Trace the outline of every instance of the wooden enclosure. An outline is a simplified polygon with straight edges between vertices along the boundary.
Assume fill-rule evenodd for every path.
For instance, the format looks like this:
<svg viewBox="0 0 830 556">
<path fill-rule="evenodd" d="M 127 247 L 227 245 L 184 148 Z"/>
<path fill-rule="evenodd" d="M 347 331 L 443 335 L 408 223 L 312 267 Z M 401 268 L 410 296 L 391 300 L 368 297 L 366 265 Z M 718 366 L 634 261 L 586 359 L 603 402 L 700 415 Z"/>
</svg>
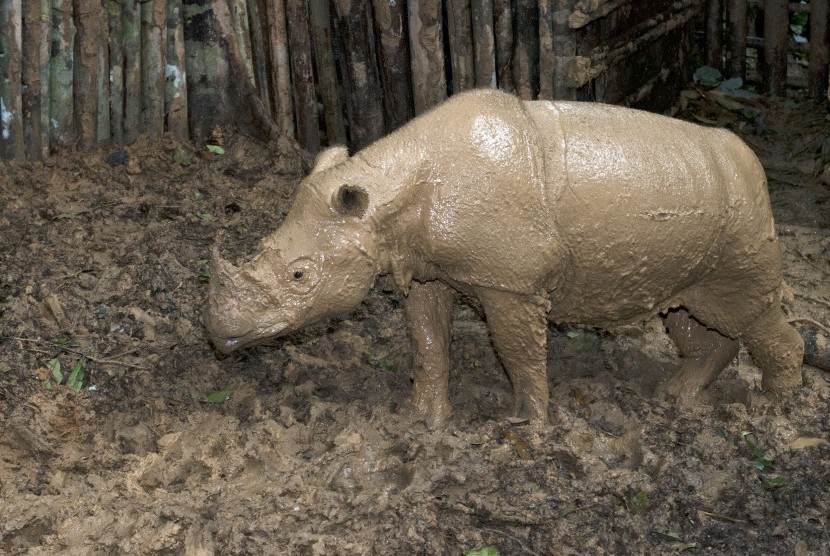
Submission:
<svg viewBox="0 0 830 556">
<path fill-rule="evenodd" d="M 705 34 L 707 61 L 735 75 L 746 76 L 746 48 L 761 49 L 762 79 L 768 89 L 780 95 L 785 85 L 791 10 L 810 12 L 810 44 L 799 47 L 810 56 L 810 92 L 823 96 L 827 83 L 827 0 L 814 0 L 809 4 L 792 4 L 782 0 L 601 0 L 0 0 L 0 159 L 36 160 L 65 147 L 129 144 L 142 133 L 156 138 L 167 132 L 176 140 L 204 142 L 214 127 L 231 124 L 269 138 L 291 137 L 311 154 L 326 144 L 346 143 L 357 150 L 458 91 L 475 87 L 500 87 L 526 98 L 596 100 L 664 111 L 691 77 L 695 37 Z M 761 39 L 755 29 L 766 29 Z"/>
</svg>

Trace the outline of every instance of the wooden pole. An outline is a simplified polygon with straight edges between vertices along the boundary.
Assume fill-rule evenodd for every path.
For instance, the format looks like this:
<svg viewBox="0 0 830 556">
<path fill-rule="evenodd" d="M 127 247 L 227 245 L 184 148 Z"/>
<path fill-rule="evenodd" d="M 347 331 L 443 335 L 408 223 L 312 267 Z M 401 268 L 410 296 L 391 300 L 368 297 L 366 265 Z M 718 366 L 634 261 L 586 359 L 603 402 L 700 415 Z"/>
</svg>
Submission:
<svg viewBox="0 0 830 556">
<path fill-rule="evenodd" d="M 46 146 L 42 115 L 44 87 L 42 81 L 43 74 L 42 67 L 49 62 L 43 58 L 43 44 L 49 41 L 49 37 L 43 33 L 44 29 L 41 23 L 43 2 L 30 0 L 23 5 L 22 32 L 22 81 L 24 85 L 22 96 L 22 107 L 23 127 L 26 158 L 30 160 L 38 160 L 44 156 Z M 47 17 L 52 17 L 50 12 Z"/>
<path fill-rule="evenodd" d="M 76 56 L 74 68 L 74 109 L 76 130 L 79 135 L 80 145 L 85 148 L 91 147 L 98 142 L 99 64 L 99 45 L 98 41 L 102 28 L 100 4 L 97 0 L 73 0 L 77 31 Z"/>
<path fill-rule="evenodd" d="M 519 96 L 525 100 L 531 100 L 535 98 L 538 91 L 539 76 L 538 72 L 539 64 L 539 5 L 537 0 L 516 0 L 516 8 L 514 26 L 514 31 L 516 39 L 514 63 L 514 75 L 516 80 Z"/>
<path fill-rule="evenodd" d="M 375 32 L 378 38 L 380 63 L 379 67 L 380 79 L 383 95 L 384 118 L 386 125 L 386 132 L 391 132 L 410 120 L 414 116 L 410 70 L 410 59 L 407 38 L 407 18 L 405 2 L 391 2 L 387 0 L 374 0 Z"/>
<path fill-rule="evenodd" d="M 124 89 L 123 142 L 132 143 L 138 137 L 140 130 L 141 104 L 141 5 L 139 0 L 121 0 L 122 4 L 123 61 Z"/>
<path fill-rule="evenodd" d="M 555 56 L 553 44 L 553 30 L 554 0 L 539 0 L 539 99 L 549 100 L 554 98 L 554 92 Z"/>
<path fill-rule="evenodd" d="M 569 85 L 568 74 L 569 66 L 574 58 L 576 51 L 576 42 L 575 33 L 568 25 L 568 16 L 572 5 L 569 0 L 554 0 L 554 7 L 552 19 L 554 59 L 553 91 L 555 99 L 573 99 L 576 91 Z"/>
<path fill-rule="evenodd" d="M 123 47 L 123 23 L 122 4 L 121 0 L 109 0 L 108 7 L 109 31 L 109 62 L 110 90 L 109 104 L 110 118 L 110 133 L 113 140 L 119 143 L 123 141 L 124 121 L 124 69 L 123 64 L 124 60 Z"/>
<path fill-rule="evenodd" d="M 141 8 L 142 46 L 141 51 L 142 57 L 141 70 L 142 92 L 142 105 L 141 128 L 144 133 L 154 138 L 161 137 L 164 131 L 165 67 L 166 39 L 167 35 L 166 28 L 167 11 L 166 0 L 142 0 Z"/>
<path fill-rule="evenodd" d="M 0 0 L 0 50 L 3 54 L 0 58 L 0 159 L 23 159 L 25 155 L 24 146 L 22 84 L 22 23 L 21 0 Z"/>
<path fill-rule="evenodd" d="M 714 68 L 722 69 L 723 44 L 723 7 L 722 0 L 708 0 L 707 4 L 706 23 L 706 63 Z M 744 27 L 746 26 L 744 16 Z"/>
<path fill-rule="evenodd" d="M 96 57 L 98 66 L 96 77 L 97 108 L 96 129 L 96 143 L 100 144 L 110 140 L 111 136 L 110 103 L 111 96 L 110 92 L 109 55 L 109 31 L 107 14 L 108 10 L 108 0 L 98 0 L 97 5 L 100 11 L 95 18 L 99 30 L 96 41 L 97 51 Z"/>
<path fill-rule="evenodd" d="M 311 55 L 311 41 L 309 31 L 308 11 L 306 0 L 286 0 L 286 14 L 289 43 L 289 49 L 292 68 L 296 114 L 297 137 L 301 147 L 310 153 L 314 154 L 319 150 L 320 144 L 319 122 Z"/>
<path fill-rule="evenodd" d="M 447 94 L 443 52 L 443 40 L 441 0 L 408 0 L 408 14 L 413 86 L 413 98 L 415 113 L 419 114 L 438 104 L 444 100 Z"/>
<path fill-rule="evenodd" d="M 477 87 L 484 87 L 497 88 L 497 82 L 495 52 L 495 42 L 493 24 L 493 0 L 474 0 L 472 4 L 472 18 L 473 38 L 475 57 L 475 83 Z"/>
<path fill-rule="evenodd" d="M 258 95 L 265 100 L 264 107 L 268 114 L 272 114 L 270 100 L 271 96 L 270 91 L 270 82 L 268 77 L 267 66 L 266 44 L 264 34 L 262 12 L 260 9 L 259 0 L 248 0 L 247 4 L 248 12 L 250 16 L 251 50 L 254 74 Z"/>
<path fill-rule="evenodd" d="M 310 0 L 309 5 L 310 19 L 317 71 L 319 91 L 323 103 L 325 126 L 328 143 L 332 145 L 345 145 L 347 141 L 343 116 L 343 109 L 338 88 L 336 67 L 332 43 L 332 32 L 330 22 L 330 9 L 328 0 Z"/>
<path fill-rule="evenodd" d="M 254 65 L 252 56 L 251 33 L 249 22 L 248 9 L 246 0 L 229 0 L 228 5 L 237 46 L 240 58 L 247 73 L 249 79 L 253 84 L 255 81 Z"/>
<path fill-rule="evenodd" d="M 346 82 L 348 86 L 346 98 L 349 117 L 351 146 L 355 149 L 360 149 L 382 136 L 384 127 L 378 73 L 372 49 L 374 40 L 369 19 L 370 6 L 368 0 L 335 0 L 334 4 L 337 17 L 342 59 L 345 63 Z"/>
<path fill-rule="evenodd" d="M 514 41 L 511 5 L 510 0 L 493 0 L 494 27 L 495 35 L 496 68 L 498 87 L 509 92 L 515 92 L 516 87 L 513 75 L 513 55 Z"/>
<path fill-rule="evenodd" d="M 74 61 L 74 45 L 75 28 L 73 20 L 72 0 L 52 0 L 52 32 L 50 49 L 51 53 L 49 76 L 49 108 L 50 130 L 50 151 L 70 145 L 73 141 L 74 133 L 73 123 L 74 119 L 73 93 L 74 89 L 74 75 L 73 71 Z"/>
<path fill-rule="evenodd" d="M 789 19 L 788 0 L 764 0 L 764 71 L 763 75 L 766 88 L 771 94 L 781 96 L 785 92 L 787 73 L 787 43 L 789 27 Z"/>
<path fill-rule="evenodd" d="M 746 54 L 747 32 L 747 0 L 729 0 L 729 5 L 728 9 L 729 13 L 728 25 L 729 37 L 729 56 L 727 66 L 727 74 L 731 77 L 739 77 L 744 80 L 746 76 Z"/>
<path fill-rule="evenodd" d="M 287 35 L 284 4 L 284 0 L 271 0 L 267 5 L 267 14 L 271 63 L 272 87 L 274 94 L 274 119 L 282 135 L 294 138 L 295 134 L 291 96 L 291 89 Z"/>
<path fill-rule="evenodd" d="M 808 91 L 810 96 L 814 98 L 823 97 L 827 91 L 828 81 L 828 64 L 830 60 L 830 52 L 828 48 L 828 0 L 810 0 L 810 30 L 808 80 Z"/>
<path fill-rule="evenodd" d="M 446 0 L 447 21 L 451 66 L 451 91 L 454 93 L 475 87 L 475 78 L 470 0 Z"/>
<path fill-rule="evenodd" d="M 165 82 L 165 115 L 167 128 L 172 137 L 179 141 L 185 141 L 189 138 L 188 115 L 188 97 L 186 83 L 186 73 L 184 27 L 182 19 L 182 0 L 168 0 L 167 7 L 167 40 Z"/>
</svg>

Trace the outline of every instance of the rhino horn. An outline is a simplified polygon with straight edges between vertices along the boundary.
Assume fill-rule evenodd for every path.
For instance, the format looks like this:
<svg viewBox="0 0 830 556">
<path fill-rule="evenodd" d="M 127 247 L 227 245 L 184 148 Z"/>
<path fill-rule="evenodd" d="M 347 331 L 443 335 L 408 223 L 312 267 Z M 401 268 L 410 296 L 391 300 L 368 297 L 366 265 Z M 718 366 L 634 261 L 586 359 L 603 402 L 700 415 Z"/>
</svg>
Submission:
<svg viewBox="0 0 830 556">
<path fill-rule="evenodd" d="M 229 261 L 222 258 L 219 252 L 218 246 L 214 245 L 212 251 L 210 268 L 211 272 L 211 277 L 217 280 L 220 285 L 230 285 L 239 283 L 239 269 Z"/>
</svg>

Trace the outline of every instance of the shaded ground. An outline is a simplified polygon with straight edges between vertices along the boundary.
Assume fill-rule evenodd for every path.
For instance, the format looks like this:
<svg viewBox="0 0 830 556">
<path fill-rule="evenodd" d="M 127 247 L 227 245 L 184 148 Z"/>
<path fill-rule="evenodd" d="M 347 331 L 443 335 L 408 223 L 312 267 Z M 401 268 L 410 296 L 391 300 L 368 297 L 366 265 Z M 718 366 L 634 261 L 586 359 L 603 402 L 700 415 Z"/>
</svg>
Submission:
<svg viewBox="0 0 830 556">
<path fill-rule="evenodd" d="M 291 155 L 278 156 L 243 136 L 224 139 L 225 154 L 183 166 L 173 161 L 174 147 L 131 147 L 127 164 L 111 166 L 104 161 L 111 151 L 57 156 L 45 164 L 0 166 L 0 532 L 0 553 L 459 554 L 491 544 L 505 554 L 723 553 L 822 554 L 830 544 L 830 375 L 804 366 L 805 387 L 777 399 L 758 393 L 759 373 L 744 352 L 696 405 L 680 408 L 652 396 L 656 384 L 676 368 L 676 356 L 658 321 L 606 332 L 575 328 L 550 330 L 551 426 L 539 431 L 508 421 L 512 389 L 491 348 L 479 311 L 467 304 L 457 306 L 451 382 L 455 421 L 446 432 L 429 432 L 407 412 L 411 367 L 399 296 L 378 285 L 355 315 L 228 358 L 218 357 L 206 340 L 200 320 L 206 292 L 205 262 L 216 231 L 226 230 L 225 244 L 234 258 L 246 252 L 282 219 L 302 167 Z M 725 108 L 717 99 L 686 95 L 687 116 L 726 125 L 741 132 L 766 164 L 793 297 L 786 306 L 801 330 L 830 323 L 830 214 L 827 188 L 819 179 L 830 149 L 826 110 L 806 102 L 765 100 Z M 79 392 L 64 384 L 45 387 L 52 358 L 58 358 L 66 375 L 80 361 L 86 374 Z M 202 401 L 217 389 L 233 391 L 224 403 Z"/>
</svg>

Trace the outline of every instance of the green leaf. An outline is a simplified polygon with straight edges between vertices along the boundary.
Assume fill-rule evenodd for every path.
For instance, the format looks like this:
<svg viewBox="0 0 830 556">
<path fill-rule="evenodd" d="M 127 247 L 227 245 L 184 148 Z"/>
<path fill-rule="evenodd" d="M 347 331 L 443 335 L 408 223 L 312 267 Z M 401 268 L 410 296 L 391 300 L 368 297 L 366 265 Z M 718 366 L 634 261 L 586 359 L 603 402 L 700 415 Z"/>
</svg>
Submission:
<svg viewBox="0 0 830 556">
<path fill-rule="evenodd" d="M 216 216 L 211 213 L 201 213 L 198 215 L 200 219 L 204 222 L 211 222 L 216 220 Z"/>
<path fill-rule="evenodd" d="M 205 394 L 199 401 L 204 403 L 219 404 L 226 402 L 231 396 L 232 390 L 219 390 Z"/>
<path fill-rule="evenodd" d="M 475 549 L 465 552 L 465 556 L 500 556 L 500 552 L 496 547 L 492 546 L 485 546 L 479 549 Z"/>
<path fill-rule="evenodd" d="M 51 377 L 56 383 L 60 384 L 63 380 L 63 374 L 61 371 L 61 365 L 59 359 L 51 359 L 47 364 L 47 369 L 50 371 Z"/>
<path fill-rule="evenodd" d="M 208 144 L 206 147 L 208 151 L 214 154 L 221 155 L 225 154 L 225 151 L 221 146 Z"/>
<path fill-rule="evenodd" d="M 653 504 L 650 500 L 646 492 L 640 489 L 630 500 L 630 507 L 632 512 L 640 514 L 646 512 L 652 508 Z"/>
<path fill-rule="evenodd" d="M 687 550 L 694 549 L 698 548 L 698 543 L 694 542 L 690 542 L 688 543 L 676 543 L 672 544 L 672 548 L 678 552 L 682 552 Z"/>
<path fill-rule="evenodd" d="M 81 391 L 83 379 L 85 375 L 83 362 L 77 361 L 73 367 L 73 369 L 68 378 L 66 385 L 71 389 L 77 392 Z"/>
<path fill-rule="evenodd" d="M 192 162 L 192 158 L 190 153 L 186 148 L 180 147 L 174 151 L 173 156 L 173 161 L 183 166 L 189 166 Z"/>
<path fill-rule="evenodd" d="M 766 490 L 773 490 L 787 485 L 790 481 L 785 477 L 779 476 L 777 477 L 766 478 L 762 479 L 762 487 Z"/>
</svg>

